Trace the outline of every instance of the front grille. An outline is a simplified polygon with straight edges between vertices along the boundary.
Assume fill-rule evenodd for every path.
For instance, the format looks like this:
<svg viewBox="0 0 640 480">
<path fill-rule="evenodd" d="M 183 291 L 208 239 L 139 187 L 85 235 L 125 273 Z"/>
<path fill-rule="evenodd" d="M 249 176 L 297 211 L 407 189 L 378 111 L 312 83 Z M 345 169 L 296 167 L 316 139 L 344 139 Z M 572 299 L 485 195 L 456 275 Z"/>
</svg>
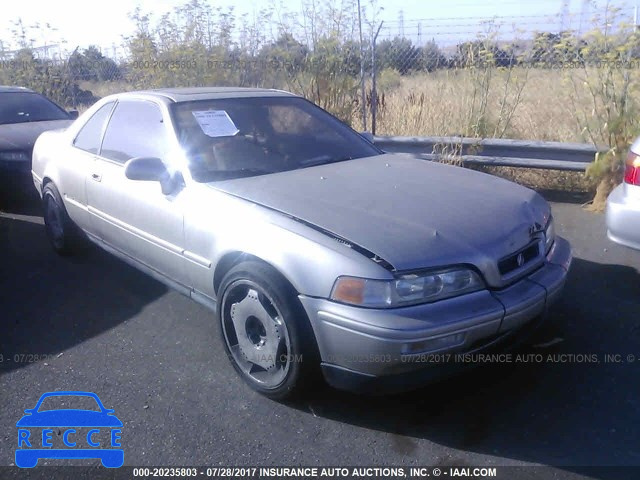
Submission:
<svg viewBox="0 0 640 480">
<path fill-rule="evenodd" d="M 506 275 L 516 270 L 525 266 L 539 255 L 539 249 L 538 242 L 536 241 L 523 249 L 502 259 L 498 263 L 498 267 L 501 275 Z"/>
</svg>

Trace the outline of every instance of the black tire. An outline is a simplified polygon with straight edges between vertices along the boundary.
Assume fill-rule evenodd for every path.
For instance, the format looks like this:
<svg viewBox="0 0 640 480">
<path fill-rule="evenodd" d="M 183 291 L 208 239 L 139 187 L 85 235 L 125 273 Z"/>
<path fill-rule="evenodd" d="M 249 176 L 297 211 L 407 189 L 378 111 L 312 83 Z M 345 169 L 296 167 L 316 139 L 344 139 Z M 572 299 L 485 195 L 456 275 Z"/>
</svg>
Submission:
<svg viewBox="0 0 640 480">
<path fill-rule="evenodd" d="M 53 183 L 49 182 L 44 186 L 42 199 L 43 205 L 43 213 L 46 232 L 52 247 L 59 255 L 68 256 L 74 253 L 78 243 L 78 237 L 77 228 L 69 217 L 61 197 L 57 189 Z"/>
<path fill-rule="evenodd" d="M 219 288 L 217 315 L 220 323 L 222 340 L 228 357 L 237 372 L 250 387 L 269 398 L 280 401 L 298 398 L 319 382 L 319 358 L 316 341 L 307 316 L 297 297 L 295 290 L 283 276 L 269 265 L 256 261 L 246 261 L 232 268 L 224 277 Z M 259 350 L 263 352 L 261 359 L 264 364 L 252 363 L 247 355 L 256 355 Z M 256 312 L 264 310 L 268 315 L 266 319 L 259 313 L 246 317 L 240 312 L 251 312 L 252 305 L 256 307 Z M 278 334 L 270 333 L 271 320 Z M 265 368 L 265 364 L 270 364 L 273 356 L 274 365 Z M 241 330 L 242 341 L 237 334 L 237 330 Z M 259 374 L 264 381 L 257 380 Z M 268 353 L 276 351 L 276 355 Z M 279 345 L 275 351 L 275 344 Z M 236 316 L 235 321 L 232 310 Z"/>
</svg>

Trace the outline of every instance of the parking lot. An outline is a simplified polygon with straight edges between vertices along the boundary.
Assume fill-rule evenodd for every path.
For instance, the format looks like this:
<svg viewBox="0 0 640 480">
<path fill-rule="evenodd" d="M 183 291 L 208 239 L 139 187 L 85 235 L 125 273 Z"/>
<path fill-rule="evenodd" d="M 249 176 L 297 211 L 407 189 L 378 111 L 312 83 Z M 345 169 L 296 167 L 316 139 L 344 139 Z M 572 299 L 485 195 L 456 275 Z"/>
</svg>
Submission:
<svg viewBox="0 0 640 480">
<path fill-rule="evenodd" d="M 25 408 L 32 408 L 42 393 L 54 390 L 83 390 L 97 393 L 107 408 L 113 408 L 122 421 L 126 465 L 253 465 L 555 465 L 548 478 L 579 477 L 580 465 L 640 466 L 640 451 L 637 428 L 640 422 L 640 253 L 613 244 L 606 239 L 603 215 L 588 213 L 580 207 L 585 198 L 550 195 L 559 233 L 572 242 L 575 258 L 562 302 L 551 311 L 547 324 L 522 352 L 543 355 L 544 361 L 495 363 L 414 392 L 388 397 L 361 397 L 321 387 L 312 399 L 290 405 L 273 402 L 253 392 L 238 378 L 222 349 L 219 328 L 211 312 L 96 248 L 69 259 L 56 256 L 47 243 L 38 205 L 32 198 L 4 190 L 0 226 L 1 275 L 0 370 L 1 409 L 0 414 L 0 465 L 12 465 L 17 422 Z M 588 477 L 608 478 L 595 472 Z"/>
</svg>

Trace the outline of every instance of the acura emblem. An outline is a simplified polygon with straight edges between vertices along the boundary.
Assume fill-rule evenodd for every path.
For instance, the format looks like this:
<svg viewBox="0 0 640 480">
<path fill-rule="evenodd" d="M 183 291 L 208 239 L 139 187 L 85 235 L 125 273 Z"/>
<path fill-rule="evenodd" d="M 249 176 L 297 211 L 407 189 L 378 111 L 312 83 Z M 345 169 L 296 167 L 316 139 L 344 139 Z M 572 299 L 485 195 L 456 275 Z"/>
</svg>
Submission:
<svg viewBox="0 0 640 480">
<path fill-rule="evenodd" d="M 521 252 L 517 257 L 517 263 L 518 267 L 521 267 L 525 262 L 524 256 Z"/>
</svg>

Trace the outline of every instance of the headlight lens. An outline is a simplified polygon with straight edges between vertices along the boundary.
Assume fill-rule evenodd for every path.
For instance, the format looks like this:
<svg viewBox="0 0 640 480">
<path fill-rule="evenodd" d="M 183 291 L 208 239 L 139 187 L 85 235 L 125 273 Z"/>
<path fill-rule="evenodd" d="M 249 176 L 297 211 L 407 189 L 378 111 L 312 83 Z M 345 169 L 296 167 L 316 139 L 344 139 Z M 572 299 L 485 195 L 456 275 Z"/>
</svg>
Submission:
<svg viewBox="0 0 640 480">
<path fill-rule="evenodd" d="M 555 240 L 556 235 L 553 217 L 550 218 L 545 229 L 545 253 L 548 253 L 552 246 Z"/>
<path fill-rule="evenodd" d="M 23 151 L 0 151 L 0 160 L 9 161 L 29 161 L 29 157 L 27 153 Z"/>
<path fill-rule="evenodd" d="M 479 275 L 472 270 L 464 268 L 409 274 L 400 276 L 393 280 L 375 280 L 344 276 L 337 279 L 332 290 L 331 299 L 339 302 L 371 308 L 389 308 L 431 302 L 483 289 L 484 284 Z"/>
</svg>

